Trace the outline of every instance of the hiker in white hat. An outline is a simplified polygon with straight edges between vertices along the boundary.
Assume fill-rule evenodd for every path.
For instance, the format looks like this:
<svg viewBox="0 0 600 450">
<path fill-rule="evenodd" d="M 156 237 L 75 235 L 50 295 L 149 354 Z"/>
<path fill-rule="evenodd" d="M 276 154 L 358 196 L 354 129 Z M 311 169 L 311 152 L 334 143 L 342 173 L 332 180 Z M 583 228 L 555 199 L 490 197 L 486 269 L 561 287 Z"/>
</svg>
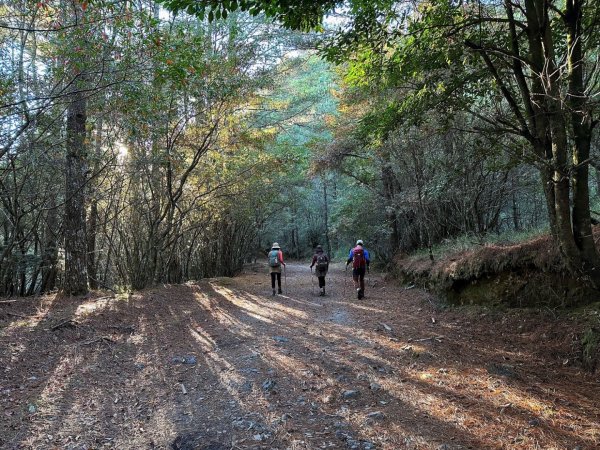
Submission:
<svg viewBox="0 0 600 450">
<path fill-rule="evenodd" d="M 278 289 L 277 293 L 282 294 L 281 281 L 281 267 L 283 266 L 285 270 L 285 263 L 283 259 L 283 254 L 279 245 L 277 242 L 274 242 L 268 255 L 269 266 L 270 276 L 271 276 L 272 294 L 274 296 L 276 295 L 275 284 L 276 279 L 277 281 Z"/>
<path fill-rule="evenodd" d="M 368 250 L 364 248 L 363 240 L 358 239 L 354 248 L 350 250 L 349 256 L 347 260 L 346 269 L 351 262 L 352 264 L 352 275 L 355 289 L 359 300 L 363 298 L 365 294 L 365 284 L 364 282 L 365 272 L 369 270 L 370 260 L 370 256 Z"/>
</svg>

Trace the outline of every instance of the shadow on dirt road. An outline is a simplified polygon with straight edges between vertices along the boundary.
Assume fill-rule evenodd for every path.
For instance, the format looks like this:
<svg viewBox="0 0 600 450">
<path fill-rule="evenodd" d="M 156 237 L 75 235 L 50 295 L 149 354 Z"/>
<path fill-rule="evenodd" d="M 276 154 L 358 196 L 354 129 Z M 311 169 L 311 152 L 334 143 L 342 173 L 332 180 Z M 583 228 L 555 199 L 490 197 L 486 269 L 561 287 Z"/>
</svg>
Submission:
<svg viewBox="0 0 600 450">
<path fill-rule="evenodd" d="M 218 278 L 187 285 L 157 287 L 130 296 L 61 300 L 45 313 L 12 303 L 11 311 L 24 317 L 1 315 L 0 399 L 6 407 L 0 426 L 0 447 L 8 449 L 319 449 L 323 448 L 394 449 L 594 448 L 600 441 L 599 386 L 595 378 L 564 362 L 569 345 L 550 348 L 540 344 L 544 338 L 557 343 L 570 326 L 533 313 L 504 314 L 473 310 L 442 310 L 425 291 L 403 289 L 374 275 L 368 280 L 365 300 L 356 300 L 349 275 L 339 266 L 333 266 L 327 280 L 327 297 L 319 297 L 307 265 L 288 264 L 284 295 L 272 297 L 267 269 L 258 266 L 233 279 Z M 62 319 L 72 321 L 71 325 L 52 329 Z"/>
</svg>

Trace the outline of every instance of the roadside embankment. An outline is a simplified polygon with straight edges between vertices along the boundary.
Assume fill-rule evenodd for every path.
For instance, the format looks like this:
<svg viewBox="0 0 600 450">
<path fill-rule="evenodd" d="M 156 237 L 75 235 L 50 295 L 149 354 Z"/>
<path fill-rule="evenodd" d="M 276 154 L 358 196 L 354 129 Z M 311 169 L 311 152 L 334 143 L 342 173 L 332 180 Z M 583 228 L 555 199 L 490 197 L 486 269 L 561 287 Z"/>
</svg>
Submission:
<svg viewBox="0 0 600 450">
<path fill-rule="evenodd" d="M 581 279 L 569 274 L 561 260 L 557 246 L 550 236 L 546 235 L 515 244 L 486 244 L 470 250 L 448 253 L 432 261 L 427 255 L 410 256 L 398 255 L 395 260 L 393 275 L 405 284 L 411 284 L 428 289 L 452 304 L 479 304 L 515 306 L 573 306 L 598 300 L 598 292 L 588 287 Z M 600 237 L 600 228 L 596 227 L 595 233 Z"/>
</svg>

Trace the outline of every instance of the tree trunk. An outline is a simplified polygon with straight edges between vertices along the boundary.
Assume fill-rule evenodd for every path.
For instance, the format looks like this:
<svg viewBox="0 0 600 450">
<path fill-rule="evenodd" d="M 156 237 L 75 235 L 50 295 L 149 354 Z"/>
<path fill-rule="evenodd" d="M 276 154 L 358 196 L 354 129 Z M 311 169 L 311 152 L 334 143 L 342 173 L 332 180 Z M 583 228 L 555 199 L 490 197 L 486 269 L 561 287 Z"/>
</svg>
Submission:
<svg viewBox="0 0 600 450">
<path fill-rule="evenodd" d="M 516 231 L 520 231 L 521 227 L 520 222 L 520 217 L 518 203 L 517 199 L 518 183 L 518 179 L 514 172 L 511 175 L 511 190 L 512 212 L 512 217 L 514 229 Z"/>
<path fill-rule="evenodd" d="M 87 232 L 87 275 L 90 289 L 94 290 L 98 288 L 97 268 L 96 243 L 98 208 L 97 201 L 94 197 L 91 201 L 88 223 L 86 224 Z"/>
<path fill-rule="evenodd" d="M 589 101 L 585 96 L 581 39 L 582 18 L 579 0 L 567 0 L 563 19 L 567 29 L 568 94 L 564 103 L 561 99 L 561 70 L 557 67 L 554 37 L 549 12 L 549 3 L 544 0 L 525 0 L 529 50 L 533 68 L 532 97 L 523 99 L 540 107 L 543 114 L 536 114 L 537 123 L 533 134 L 539 143 L 547 164 L 542 171 L 551 229 L 563 256 L 566 265 L 575 275 L 585 275 L 595 287 L 600 287 L 600 259 L 592 237 L 589 202 L 588 171 L 587 160 L 591 135 L 591 117 Z M 570 140 L 574 142 L 571 153 L 569 145 Z M 573 202 L 571 210 L 571 193 Z"/>
<path fill-rule="evenodd" d="M 88 293 L 86 224 L 85 195 L 85 187 L 87 172 L 87 163 L 85 147 L 85 130 L 87 117 L 86 112 L 86 100 L 81 92 L 76 92 L 71 95 L 71 102 L 68 107 L 67 114 L 66 166 L 65 193 L 66 198 L 64 227 L 65 231 L 65 274 L 63 286 L 63 292 L 68 295 L 80 295 Z"/>
<path fill-rule="evenodd" d="M 42 279 L 40 288 L 40 292 L 43 293 L 51 291 L 55 288 L 57 272 L 58 248 L 57 244 L 58 222 L 57 211 L 55 203 L 55 199 L 51 197 L 44 233 L 43 242 L 41 270 L 42 272 Z"/>
<path fill-rule="evenodd" d="M 329 234 L 329 215 L 328 204 L 327 185 L 327 181 L 324 175 L 322 179 L 323 187 L 324 214 L 325 237 L 326 251 L 331 259 L 331 246 Z"/>
<path fill-rule="evenodd" d="M 19 252 L 20 250 L 18 269 L 18 296 L 24 297 L 26 293 L 27 279 L 27 253 L 25 248 L 24 241 L 19 244 Z"/>
<path fill-rule="evenodd" d="M 384 194 L 386 201 L 386 216 L 388 224 L 390 228 L 390 241 L 391 255 L 393 256 L 399 247 L 400 240 L 398 223 L 395 205 L 394 204 L 394 200 L 396 193 L 396 184 L 394 178 L 394 174 L 390 166 L 386 163 L 382 168 L 382 174 Z"/>
<path fill-rule="evenodd" d="M 34 294 L 38 279 L 40 270 L 40 266 L 36 264 L 32 269 L 32 270 L 29 282 L 29 286 L 25 294 L 26 296 L 30 296 Z M 40 242 L 38 234 L 36 230 L 35 235 L 34 248 L 33 255 L 37 257 L 39 256 L 40 246 Z"/>
<path fill-rule="evenodd" d="M 297 222 L 297 217 L 298 213 L 297 211 L 297 207 L 294 205 L 292 209 L 293 223 L 292 237 L 293 247 L 293 252 L 295 259 L 300 259 L 300 241 L 299 230 Z"/>
<path fill-rule="evenodd" d="M 88 281 L 90 289 L 94 290 L 98 289 L 97 261 L 98 261 L 96 248 L 98 215 L 98 202 L 96 193 L 97 187 L 95 183 L 91 183 L 88 187 L 89 191 L 90 210 L 87 225 L 86 223 L 87 255 L 87 261 Z M 101 155 L 102 137 L 103 121 L 101 116 L 97 121 L 96 131 L 94 163 L 93 171 L 94 175 L 99 169 L 97 163 Z"/>
<path fill-rule="evenodd" d="M 549 120 L 552 139 L 552 183 L 554 194 L 554 211 L 556 222 L 556 235 L 559 247 L 565 259 L 566 264 L 572 271 L 576 272 L 580 270 L 582 263 L 574 238 L 571 220 L 570 189 L 570 183 L 567 159 L 568 143 L 564 118 L 560 112 L 556 101 L 552 99 L 549 102 Z"/>
<path fill-rule="evenodd" d="M 589 103 L 585 91 L 582 41 L 583 37 L 582 10 L 581 0 L 567 0 L 564 19 L 568 30 L 567 34 L 569 85 L 568 101 L 571 113 L 571 125 L 573 129 L 574 143 L 572 153 L 572 163 L 573 209 L 572 214 L 573 232 L 575 243 L 581 254 L 584 273 L 590 277 L 596 286 L 600 287 L 600 258 L 593 237 L 589 197 L 589 167 L 588 160 L 590 156 L 592 133 L 592 116 Z"/>
</svg>

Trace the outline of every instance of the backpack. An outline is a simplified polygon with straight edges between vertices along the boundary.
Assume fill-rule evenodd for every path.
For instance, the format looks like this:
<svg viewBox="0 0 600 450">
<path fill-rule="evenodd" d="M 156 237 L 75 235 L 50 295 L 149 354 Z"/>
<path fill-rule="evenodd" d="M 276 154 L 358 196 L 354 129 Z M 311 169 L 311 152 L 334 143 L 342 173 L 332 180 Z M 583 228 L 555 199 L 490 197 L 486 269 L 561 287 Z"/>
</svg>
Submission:
<svg viewBox="0 0 600 450">
<path fill-rule="evenodd" d="M 273 250 L 268 253 L 269 262 L 269 266 L 272 267 L 280 267 L 279 254 L 279 250 Z"/>
<path fill-rule="evenodd" d="M 319 253 L 317 254 L 316 263 L 316 270 L 320 272 L 326 271 L 328 267 L 328 257 L 324 254 L 326 253 Z"/>
<path fill-rule="evenodd" d="M 353 250 L 353 267 L 354 269 L 363 268 L 366 266 L 366 261 L 365 257 L 364 250 L 361 246 L 356 246 Z"/>
</svg>

